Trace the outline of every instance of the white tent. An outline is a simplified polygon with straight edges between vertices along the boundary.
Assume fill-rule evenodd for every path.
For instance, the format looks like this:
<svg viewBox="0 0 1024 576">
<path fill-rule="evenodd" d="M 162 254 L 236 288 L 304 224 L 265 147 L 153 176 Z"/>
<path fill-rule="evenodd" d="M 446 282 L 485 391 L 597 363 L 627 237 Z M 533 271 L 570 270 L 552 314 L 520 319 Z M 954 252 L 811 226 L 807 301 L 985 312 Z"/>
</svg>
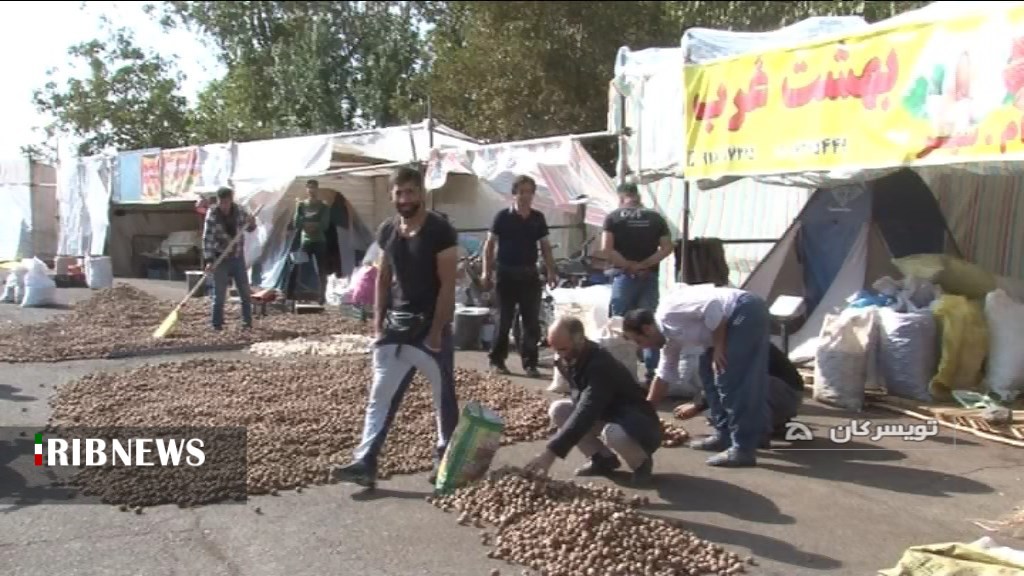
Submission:
<svg viewBox="0 0 1024 576">
<path fill-rule="evenodd" d="M 160 237 L 181 230 L 199 230 L 202 221 L 191 207 L 198 191 L 212 192 L 220 184 L 234 187 L 237 200 L 251 210 L 262 205 L 257 231 L 245 237 L 250 265 L 259 259 L 262 270 L 261 286 L 275 286 L 284 268 L 291 240 L 286 226 L 304 192 L 305 179 L 317 178 L 322 188 L 338 191 L 347 201 L 356 222 L 353 246 L 365 249 L 380 222 L 394 214 L 386 179 L 395 166 L 418 162 L 427 163 L 432 208 L 447 213 L 458 229 L 481 230 L 488 228 L 495 212 L 509 204 L 508 187 L 513 173 L 531 174 L 539 183 L 538 203 L 554 226 L 578 225 L 577 204 L 588 203 L 591 223 L 597 222 L 615 202 L 612 184 L 584 149 L 570 137 L 486 146 L 446 126 L 426 123 L 357 132 L 211 145 L 170 151 L 150 150 L 75 159 L 62 163 L 59 178 L 61 185 L 61 254 L 73 255 L 110 253 L 117 274 L 132 273 L 136 239 L 141 236 Z M 182 172 L 175 158 L 188 157 L 187 178 L 168 178 L 168 170 Z M 156 175 L 140 165 L 140 157 L 164 158 L 159 161 Z M 569 237 L 560 242 L 562 251 L 571 248 Z"/>
<path fill-rule="evenodd" d="M 31 161 L 28 157 L 0 161 L 0 262 L 36 256 L 47 258 L 55 256 L 57 251 L 57 219 L 56 174 L 52 166 Z"/>
</svg>

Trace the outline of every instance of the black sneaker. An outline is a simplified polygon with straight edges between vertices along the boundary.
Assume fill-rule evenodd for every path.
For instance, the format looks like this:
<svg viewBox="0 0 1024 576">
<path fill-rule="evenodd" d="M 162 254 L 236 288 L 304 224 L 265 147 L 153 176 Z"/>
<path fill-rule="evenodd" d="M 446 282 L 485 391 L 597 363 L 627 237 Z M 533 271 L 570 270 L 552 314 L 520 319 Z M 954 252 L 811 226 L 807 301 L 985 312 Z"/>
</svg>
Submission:
<svg viewBox="0 0 1024 576">
<path fill-rule="evenodd" d="M 503 362 L 490 362 L 490 369 L 493 371 L 503 375 L 510 375 L 511 373 L 509 369 L 505 365 Z"/>
<path fill-rule="evenodd" d="M 338 482 L 343 482 L 355 484 L 367 488 L 374 488 L 376 483 L 377 472 L 361 461 L 356 461 L 333 470 L 331 474 L 332 479 Z"/>
<path fill-rule="evenodd" d="M 541 376 L 539 370 L 535 367 L 529 367 L 525 369 L 525 375 L 530 378 L 540 378 Z"/>
<path fill-rule="evenodd" d="M 575 475 L 581 477 L 606 476 L 610 474 L 620 467 L 621 463 L 615 455 L 603 456 L 599 454 L 595 454 L 591 459 L 589 463 L 575 470 Z"/>
<path fill-rule="evenodd" d="M 637 469 L 633 471 L 632 482 L 633 485 L 639 487 L 649 486 L 653 480 L 653 458 L 649 456 Z"/>
</svg>

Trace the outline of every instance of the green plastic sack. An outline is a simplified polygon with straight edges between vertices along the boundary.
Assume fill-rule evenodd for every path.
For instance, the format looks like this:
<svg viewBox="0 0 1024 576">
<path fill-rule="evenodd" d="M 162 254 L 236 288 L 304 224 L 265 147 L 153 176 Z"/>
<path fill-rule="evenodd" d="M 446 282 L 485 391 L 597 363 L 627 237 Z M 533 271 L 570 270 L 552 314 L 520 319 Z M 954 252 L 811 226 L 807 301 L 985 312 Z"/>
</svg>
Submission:
<svg viewBox="0 0 1024 576">
<path fill-rule="evenodd" d="M 476 402 L 470 402 L 463 409 L 460 420 L 439 467 L 435 488 L 436 493 L 445 494 L 485 476 L 500 445 L 504 424 L 500 416 Z"/>
</svg>

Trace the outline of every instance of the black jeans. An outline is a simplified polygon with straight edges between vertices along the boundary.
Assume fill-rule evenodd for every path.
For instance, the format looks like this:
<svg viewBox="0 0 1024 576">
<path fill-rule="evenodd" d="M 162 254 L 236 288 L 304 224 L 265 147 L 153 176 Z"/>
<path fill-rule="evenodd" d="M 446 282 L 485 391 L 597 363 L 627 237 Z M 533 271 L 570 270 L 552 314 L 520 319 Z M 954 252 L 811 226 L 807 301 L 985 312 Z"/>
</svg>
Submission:
<svg viewBox="0 0 1024 576">
<path fill-rule="evenodd" d="M 535 268 L 503 269 L 499 267 L 496 280 L 496 289 L 499 308 L 499 324 L 494 345 L 490 354 L 490 361 L 495 364 L 503 364 L 508 355 L 509 335 L 515 315 L 517 305 L 522 325 L 522 342 L 518 343 L 524 369 L 536 368 L 538 363 L 538 343 L 540 339 L 540 324 L 539 320 L 542 292 L 541 279 Z"/>
</svg>

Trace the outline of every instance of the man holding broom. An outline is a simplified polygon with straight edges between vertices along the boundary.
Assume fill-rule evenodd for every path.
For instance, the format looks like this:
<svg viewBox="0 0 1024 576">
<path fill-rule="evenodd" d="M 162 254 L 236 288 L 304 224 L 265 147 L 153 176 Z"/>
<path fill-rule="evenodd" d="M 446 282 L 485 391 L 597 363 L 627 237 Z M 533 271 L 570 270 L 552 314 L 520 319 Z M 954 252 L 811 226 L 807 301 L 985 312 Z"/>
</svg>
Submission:
<svg viewBox="0 0 1024 576">
<path fill-rule="evenodd" d="M 234 281 L 241 303 L 241 310 L 244 328 L 248 329 L 252 327 L 252 313 L 250 287 L 244 253 L 244 235 L 236 242 L 227 255 L 215 269 L 213 265 L 228 248 L 235 236 L 243 231 L 253 232 L 256 228 L 255 219 L 243 208 L 233 201 L 233 189 L 226 187 L 220 187 L 217 192 L 217 202 L 208 208 L 205 216 L 203 238 L 203 252 L 206 278 L 212 278 L 214 293 L 212 312 L 212 328 L 216 331 L 222 330 L 224 319 L 224 307 L 229 281 Z"/>
</svg>

